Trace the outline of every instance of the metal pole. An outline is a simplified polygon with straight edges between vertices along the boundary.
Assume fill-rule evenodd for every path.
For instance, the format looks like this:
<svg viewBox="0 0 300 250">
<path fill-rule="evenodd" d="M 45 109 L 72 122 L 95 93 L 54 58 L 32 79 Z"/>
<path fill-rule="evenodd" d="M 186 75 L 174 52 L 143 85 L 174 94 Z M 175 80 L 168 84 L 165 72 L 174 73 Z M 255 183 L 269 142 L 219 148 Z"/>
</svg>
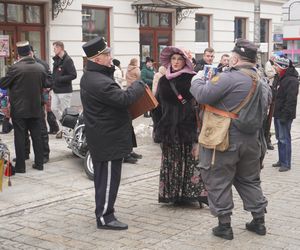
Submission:
<svg viewBox="0 0 300 250">
<path fill-rule="evenodd" d="M 261 58 L 260 41 L 260 0 L 254 0 L 254 42 L 258 48 L 258 52 L 257 55 L 258 59 L 257 60 L 257 64 L 258 64 L 260 69 L 262 69 L 261 64 Z"/>
</svg>

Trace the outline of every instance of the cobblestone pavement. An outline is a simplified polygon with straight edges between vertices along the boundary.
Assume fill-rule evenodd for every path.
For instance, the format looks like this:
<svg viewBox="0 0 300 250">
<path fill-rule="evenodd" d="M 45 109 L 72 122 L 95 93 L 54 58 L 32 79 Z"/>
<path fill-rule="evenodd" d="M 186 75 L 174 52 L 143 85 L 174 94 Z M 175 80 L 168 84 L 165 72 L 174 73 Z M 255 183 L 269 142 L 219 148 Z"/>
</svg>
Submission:
<svg viewBox="0 0 300 250">
<path fill-rule="evenodd" d="M 245 222 L 251 221 L 251 215 L 244 211 L 239 196 L 234 192 L 235 207 L 232 219 L 232 224 L 235 238 L 231 241 L 226 241 L 212 236 L 211 229 L 217 224 L 217 220 L 210 214 L 208 207 L 200 209 L 198 204 L 186 207 L 180 207 L 158 204 L 158 179 L 160 160 L 160 147 L 151 142 L 151 131 L 149 125 L 149 119 L 141 118 L 135 122 L 135 129 L 138 135 L 139 148 L 135 152 L 142 153 L 144 157 L 135 165 L 124 164 L 122 181 L 116 204 L 116 215 L 120 220 L 129 224 L 129 229 L 125 231 L 113 231 L 97 230 L 94 215 L 94 196 L 93 183 L 86 178 L 82 165 L 82 160 L 73 157 L 62 140 L 51 139 L 52 156 L 50 163 L 46 164 L 43 172 L 36 171 L 30 168 L 31 161 L 28 161 L 26 174 L 13 177 L 13 186 L 4 188 L 0 196 L 0 249 L 56 249 L 190 249 L 300 249 L 300 184 L 299 152 L 300 146 L 300 119 L 294 121 L 292 130 L 293 134 L 293 148 L 292 171 L 281 173 L 270 165 L 277 161 L 277 150 L 269 151 L 265 160 L 265 167 L 262 171 L 262 184 L 264 192 L 269 201 L 268 212 L 266 216 L 266 223 L 268 232 L 266 236 L 258 236 L 245 230 Z M 6 135 L 1 138 L 8 142 L 12 150 L 12 135 Z"/>
</svg>

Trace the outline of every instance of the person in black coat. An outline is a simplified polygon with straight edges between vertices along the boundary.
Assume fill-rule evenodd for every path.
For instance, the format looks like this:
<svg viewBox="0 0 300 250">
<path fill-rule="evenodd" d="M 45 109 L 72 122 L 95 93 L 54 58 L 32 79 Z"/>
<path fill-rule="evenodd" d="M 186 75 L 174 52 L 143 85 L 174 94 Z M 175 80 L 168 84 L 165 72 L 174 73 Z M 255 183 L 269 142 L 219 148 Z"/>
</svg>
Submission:
<svg viewBox="0 0 300 250">
<path fill-rule="evenodd" d="M 35 157 L 35 162 L 32 167 L 39 170 L 43 170 L 43 149 L 41 135 L 41 124 L 40 124 L 42 109 L 42 94 L 43 84 L 46 82 L 47 74 L 44 68 L 41 64 L 37 63 L 30 53 L 29 41 L 18 42 L 17 45 L 19 59 L 8 71 L 5 77 L 0 79 L 0 88 L 8 88 L 11 107 L 11 113 L 14 129 L 16 160 L 15 171 L 18 173 L 25 173 L 25 135 L 29 129 L 32 140 Z"/>
<path fill-rule="evenodd" d="M 209 47 L 204 50 L 203 58 L 197 62 L 195 68 L 194 66 L 194 71 L 197 72 L 201 71 L 203 70 L 205 65 L 212 65 L 215 55 L 214 57 L 214 49 Z"/>
<path fill-rule="evenodd" d="M 119 230 L 128 229 L 127 225 L 117 220 L 114 214 L 114 204 L 117 196 L 121 175 L 122 160 L 132 151 L 132 120 L 127 108 L 144 94 L 145 88 L 142 82 L 136 81 L 126 90 L 122 90 L 113 78 L 114 68 L 111 64 L 111 50 L 103 38 L 97 37 L 83 45 L 83 49 L 88 58 L 86 69 L 81 79 L 80 85 L 81 89 L 80 91 L 83 108 L 83 113 L 88 147 L 92 158 L 94 169 L 95 195 L 97 228 Z"/>
<path fill-rule="evenodd" d="M 291 169 L 291 136 L 290 132 L 292 123 L 296 116 L 297 99 L 299 86 L 298 73 L 293 66 L 291 61 L 283 57 L 278 57 L 278 56 L 273 59 L 275 69 L 279 77 L 278 87 L 277 92 L 275 99 L 275 107 L 273 117 L 274 117 L 275 133 L 276 138 L 278 142 L 278 147 L 279 159 L 277 163 L 273 164 L 273 167 L 279 167 L 279 171 L 283 172 L 287 171 Z"/>
<path fill-rule="evenodd" d="M 53 45 L 55 55 L 53 58 L 54 63 L 53 64 L 53 77 L 54 81 L 53 88 L 52 109 L 57 119 L 60 120 L 64 110 L 69 107 L 70 108 L 73 89 L 72 88 L 72 81 L 77 77 L 77 73 L 72 59 L 71 58 L 64 49 L 64 44 L 60 41 L 55 41 Z M 56 138 L 62 138 L 62 131 L 58 131 Z"/>
</svg>

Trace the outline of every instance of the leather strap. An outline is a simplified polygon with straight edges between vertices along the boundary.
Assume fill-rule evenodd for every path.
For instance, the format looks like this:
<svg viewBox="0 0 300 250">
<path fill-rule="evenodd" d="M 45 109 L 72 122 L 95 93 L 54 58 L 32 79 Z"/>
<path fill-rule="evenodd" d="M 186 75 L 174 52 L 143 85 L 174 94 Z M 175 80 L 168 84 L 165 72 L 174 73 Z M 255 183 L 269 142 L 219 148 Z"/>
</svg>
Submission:
<svg viewBox="0 0 300 250">
<path fill-rule="evenodd" d="M 171 88 L 175 94 L 177 98 L 183 105 L 187 103 L 187 100 L 183 98 L 181 94 L 180 94 L 176 88 L 175 84 L 173 80 L 168 81 L 170 82 L 170 86 Z"/>
<path fill-rule="evenodd" d="M 225 111 L 214 107 L 209 105 L 205 105 L 205 110 L 210 112 L 213 113 L 217 114 L 221 116 L 226 117 L 233 119 L 237 119 L 238 117 L 238 115 L 234 113 Z"/>
<path fill-rule="evenodd" d="M 219 109 L 216 108 L 209 105 L 205 105 L 205 110 L 219 115 L 233 119 L 237 119 L 238 117 L 238 113 L 250 100 L 253 96 L 256 90 L 257 86 L 258 80 L 255 76 L 255 74 L 251 74 L 248 70 L 240 70 L 245 74 L 246 74 L 252 78 L 252 85 L 250 90 L 248 93 L 248 94 L 243 100 L 234 110 L 230 112 Z"/>
</svg>

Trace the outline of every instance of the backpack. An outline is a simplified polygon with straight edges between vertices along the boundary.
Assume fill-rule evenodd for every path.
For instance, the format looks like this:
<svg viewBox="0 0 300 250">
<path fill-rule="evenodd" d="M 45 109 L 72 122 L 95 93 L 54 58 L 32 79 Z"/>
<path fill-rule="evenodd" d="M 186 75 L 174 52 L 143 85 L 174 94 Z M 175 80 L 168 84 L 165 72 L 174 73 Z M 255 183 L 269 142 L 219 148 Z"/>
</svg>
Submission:
<svg viewBox="0 0 300 250">
<path fill-rule="evenodd" d="M 257 83 L 256 84 L 256 88 L 254 93 L 251 99 L 242 107 L 238 113 L 238 118 L 232 120 L 233 125 L 242 132 L 246 134 L 254 134 L 262 128 L 264 119 L 266 115 L 266 111 L 268 103 L 268 96 L 266 96 L 264 92 L 269 92 L 264 90 L 268 84 L 266 78 L 262 78 L 258 79 L 258 78 L 251 75 L 246 71 L 242 71 L 253 78 L 253 84 Z"/>
</svg>

